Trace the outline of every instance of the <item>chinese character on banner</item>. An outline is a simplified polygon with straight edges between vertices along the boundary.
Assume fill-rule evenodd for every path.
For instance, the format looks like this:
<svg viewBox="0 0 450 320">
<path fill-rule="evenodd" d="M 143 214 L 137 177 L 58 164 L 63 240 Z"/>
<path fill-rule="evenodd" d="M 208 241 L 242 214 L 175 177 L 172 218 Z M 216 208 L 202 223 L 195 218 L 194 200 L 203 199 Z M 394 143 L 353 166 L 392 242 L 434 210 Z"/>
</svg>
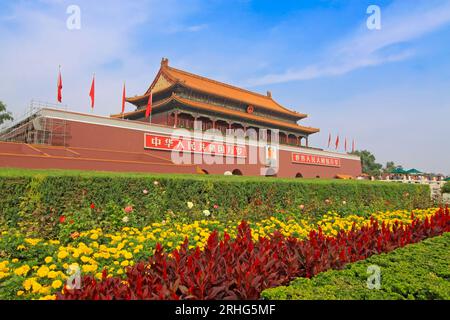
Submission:
<svg viewBox="0 0 450 320">
<path fill-rule="evenodd" d="M 316 155 L 309 155 L 296 153 L 292 153 L 292 157 L 291 158 L 293 163 L 306 164 L 318 165 L 323 166 L 327 166 L 340 167 L 341 165 L 340 159 Z"/>
<path fill-rule="evenodd" d="M 200 139 L 192 139 L 188 137 L 180 137 L 174 138 L 166 136 L 155 135 L 146 133 L 144 137 L 144 149 L 150 149 L 165 150 L 169 151 L 173 150 L 187 152 L 192 152 L 222 155 L 229 157 L 247 157 L 247 151 L 245 147 L 246 146 L 230 144 L 224 145 L 224 143 L 204 141 Z"/>
</svg>

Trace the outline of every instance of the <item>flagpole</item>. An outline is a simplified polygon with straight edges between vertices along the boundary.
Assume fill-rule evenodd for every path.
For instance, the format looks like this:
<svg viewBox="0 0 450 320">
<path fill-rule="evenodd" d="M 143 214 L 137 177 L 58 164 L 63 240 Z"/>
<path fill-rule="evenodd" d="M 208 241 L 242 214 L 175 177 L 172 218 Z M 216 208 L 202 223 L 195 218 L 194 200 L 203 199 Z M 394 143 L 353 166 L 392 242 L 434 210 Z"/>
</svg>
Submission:
<svg viewBox="0 0 450 320">
<path fill-rule="evenodd" d="M 125 100 L 122 101 L 123 105 L 122 116 L 122 120 L 124 120 L 124 110 Z M 125 93 L 126 80 L 125 82 L 124 80 L 124 86 L 123 90 L 124 90 L 123 92 Z M 125 98 L 124 96 L 123 99 Z"/>
<path fill-rule="evenodd" d="M 59 63 L 59 70 L 58 74 L 57 89 L 58 89 L 57 102 L 60 103 L 63 101 L 60 102 L 59 100 L 60 92 L 61 89 L 60 88 L 61 82 L 60 84 L 61 80 L 61 66 Z"/>
<path fill-rule="evenodd" d="M 93 114 L 94 107 L 95 101 L 95 71 L 93 74 L 93 83 L 94 85 L 93 102 L 91 106 L 91 113 Z"/>
</svg>

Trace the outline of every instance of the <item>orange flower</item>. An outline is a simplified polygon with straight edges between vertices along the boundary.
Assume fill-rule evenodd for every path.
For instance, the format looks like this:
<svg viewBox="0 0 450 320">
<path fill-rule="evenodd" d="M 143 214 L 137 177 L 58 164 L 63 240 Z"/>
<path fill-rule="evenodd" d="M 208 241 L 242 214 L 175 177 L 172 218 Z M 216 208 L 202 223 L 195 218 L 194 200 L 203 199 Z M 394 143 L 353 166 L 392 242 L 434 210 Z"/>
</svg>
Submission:
<svg viewBox="0 0 450 320">
<path fill-rule="evenodd" d="M 70 236 L 70 238 L 75 239 L 79 237 L 80 235 L 80 233 L 78 232 L 73 232 Z"/>
</svg>

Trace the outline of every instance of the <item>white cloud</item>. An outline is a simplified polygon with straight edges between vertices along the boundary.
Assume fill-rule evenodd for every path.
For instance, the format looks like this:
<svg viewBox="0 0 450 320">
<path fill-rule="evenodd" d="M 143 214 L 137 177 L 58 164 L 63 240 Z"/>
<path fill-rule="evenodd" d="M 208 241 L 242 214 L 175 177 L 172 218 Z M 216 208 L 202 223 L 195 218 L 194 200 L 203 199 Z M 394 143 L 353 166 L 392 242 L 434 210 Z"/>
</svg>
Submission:
<svg viewBox="0 0 450 320">
<path fill-rule="evenodd" d="M 301 68 L 290 69 L 284 72 L 276 74 L 270 74 L 257 78 L 249 80 L 248 84 L 252 86 L 280 83 L 297 80 L 307 80 L 321 77 L 341 75 L 360 68 L 375 66 L 385 63 L 403 60 L 414 55 L 414 51 L 410 49 L 404 49 L 399 52 L 390 53 L 383 50 L 388 47 L 414 40 L 443 26 L 450 22 L 450 1 L 407 2 L 399 1 L 389 7 L 382 10 L 382 30 L 368 30 L 364 22 L 353 35 L 340 41 L 326 50 L 325 55 L 320 62 Z"/>
<path fill-rule="evenodd" d="M 44 0 L 42 6 L 30 6 L 23 2 L 16 2 L 9 15 L 17 17 L 13 27 L 0 21 L 0 38 L 3 44 L 0 53 L 0 99 L 7 103 L 9 108 L 16 115 L 22 114 L 31 99 L 56 102 L 56 81 L 58 65 L 62 65 L 63 85 L 63 102 L 72 110 L 88 112 L 89 99 L 88 95 L 92 74 L 96 72 L 96 113 L 108 115 L 119 112 L 123 81 L 127 81 L 127 95 L 140 94 L 146 90 L 158 68 L 158 63 L 164 53 L 157 50 L 142 51 L 133 49 L 144 41 L 150 46 L 152 40 L 150 36 L 158 34 L 158 30 L 152 31 L 149 38 L 137 39 L 136 34 L 142 26 L 158 29 L 183 15 L 183 3 L 178 6 L 182 12 L 174 9 L 173 1 L 163 2 L 140 0 L 127 2 L 112 0 L 105 7 L 105 2 L 77 1 L 81 9 L 81 30 L 67 30 L 66 25 L 66 7 L 73 3 L 57 0 Z M 134 108 L 128 104 L 129 109 Z"/>
<path fill-rule="evenodd" d="M 197 32 L 205 29 L 209 26 L 206 24 L 201 24 L 199 25 L 195 25 L 187 27 L 186 30 L 190 32 Z"/>
</svg>

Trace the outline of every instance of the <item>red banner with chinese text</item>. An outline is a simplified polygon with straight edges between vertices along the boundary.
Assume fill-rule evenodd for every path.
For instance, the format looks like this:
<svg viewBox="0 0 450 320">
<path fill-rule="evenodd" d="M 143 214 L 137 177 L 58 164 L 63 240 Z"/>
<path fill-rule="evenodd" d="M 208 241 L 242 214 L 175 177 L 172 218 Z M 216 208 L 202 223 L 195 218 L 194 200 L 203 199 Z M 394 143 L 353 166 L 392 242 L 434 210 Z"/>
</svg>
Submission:
<svg viewBox="0 0 450 320">
<path fill-rule="evenodd" d="M 306 154 L 296 153 L 292 153 L 292 162 L 295 163 L 313 165 L 328 166 L 337 167 L 341 167 L 341 160 L 342 159 L 323 156 Z"/>
<path fill-rule="evenodd" d="M 150 149 L 196 153 L 215 155 L 246 158 L 247 156 L 247 150 L 245 146 L 233 144 L 228 144 L 224 142 L 198 140 L 188 137 L 172 137 L 150 134 L 146 133 L 144 139 L 144 149 Z"/>
</svg>

